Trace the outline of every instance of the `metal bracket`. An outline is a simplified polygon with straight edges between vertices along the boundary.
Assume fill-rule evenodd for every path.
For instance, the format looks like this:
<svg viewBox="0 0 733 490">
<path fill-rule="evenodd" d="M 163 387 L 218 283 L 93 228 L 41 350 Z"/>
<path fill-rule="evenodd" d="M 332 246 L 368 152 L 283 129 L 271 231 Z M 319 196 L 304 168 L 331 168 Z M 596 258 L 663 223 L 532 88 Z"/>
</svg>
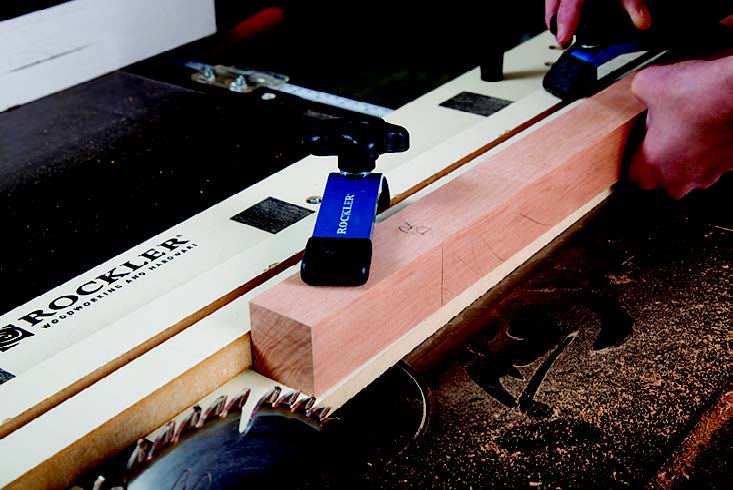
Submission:
<svg viewBox="0 0 733 490">
<path fill-rule="evenodd" d="M 197 82 L 219 87 L 227 89 L 234 92 L 243 93 L 249 93 L 261 87 L 271 89 L 275 89 L 287 83 L 289 79 L 287 76 L 270 72 L 238 69 L 234 67 L 221 65 L 208 65 L 201 63 L 196 63 L 195 66 L 187 65 L 199 71 L 191 76 L 191 79 Z"/>
</svg>

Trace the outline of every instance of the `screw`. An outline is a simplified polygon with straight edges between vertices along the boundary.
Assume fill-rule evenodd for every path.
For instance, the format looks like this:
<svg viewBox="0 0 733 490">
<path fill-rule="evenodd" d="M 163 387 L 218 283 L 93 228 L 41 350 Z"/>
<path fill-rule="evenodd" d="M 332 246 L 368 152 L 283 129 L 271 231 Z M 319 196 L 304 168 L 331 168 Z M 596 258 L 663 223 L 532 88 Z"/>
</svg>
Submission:
<svg viewBox="0 0 733 490">
<path fill-rule="evenodd" d="M 268 101 L 276 98 L 276 96 L 275 94 L 270 92 L 266 92 L 261 96 L 262 100 Z"/>
<path fill-rule="evenodd" d="M 215 78 L 215 74 L 212 68 L 207 68 L 203 71 L 202 76 L 207 80 L 212 80 Z"/>
<path fill-rule="evenodd" d="M 306 199 L 306 203 L 314 205 L 320 204 L 322 201 L 322 197 L 320 196 L 311 196 Z"/>
<path fill-rule="evenodd" d="M 229 85 L 229 89 L 233 91 L 238 91 L 236 92 L 243 91 L 246 87 L 247 89 L 247 82 L 244 76 L 242 75 L 238 75 Z"/>
</svg>

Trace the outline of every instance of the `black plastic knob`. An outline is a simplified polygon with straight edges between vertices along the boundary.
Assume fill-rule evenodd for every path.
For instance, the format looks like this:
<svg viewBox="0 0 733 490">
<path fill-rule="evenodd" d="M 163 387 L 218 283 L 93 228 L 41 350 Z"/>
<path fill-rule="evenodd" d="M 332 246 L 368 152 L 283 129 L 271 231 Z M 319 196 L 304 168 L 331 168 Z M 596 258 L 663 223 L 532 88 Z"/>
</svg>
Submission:
<svg viewBox="0 0 733 490">
<path fill-rule="evenodd" d="M 338 166 L 341 171 L 355 174 L 371 172 L 375 168 L 377 158 L 384 153 L 390 153 L 403 152 L 409 149 L 409 135 L 406 129 L 400 126 L 388 123 L 380 119 L 355 120 L 343 119 L 323 120 L 309 140 L 311 154 L 321 156 L 338 155 Z"/>
</svg>

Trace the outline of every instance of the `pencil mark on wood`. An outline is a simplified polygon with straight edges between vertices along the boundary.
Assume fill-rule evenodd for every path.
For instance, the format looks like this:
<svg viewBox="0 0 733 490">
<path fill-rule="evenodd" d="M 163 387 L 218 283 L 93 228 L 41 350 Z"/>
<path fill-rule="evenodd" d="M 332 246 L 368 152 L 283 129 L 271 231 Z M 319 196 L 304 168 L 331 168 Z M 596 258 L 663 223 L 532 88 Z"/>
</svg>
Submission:
<svg viewBox="0 0 733 490">
<path fill-rule="evenodd" d="M 425 235 L 430 232 L 432 228 L 420 225 L 416 225 L 414 226 L 409 223 L 405 221 L 397 228 L 402 232 L 406 234 L 415 235 Z"/>
<path fill-rule="evenodd" d="M 471 245 L 472 259 L 474 264 L 478 263 L 478 260 L 476 252 L 475 244 L 475 240 L 471 240 Z"/>
<path fill-rule="evenodd" d="M 475 254 L 474 257 L 474 265 L 469 264 L 461 255 L 462 254 L 455 254 L 455 255 L 460 263 L 466 267 L 466 269 L 470 270 L 471 271 L 478 276 L 481 276 L 480 272 L 475 265 L 476 260 L 475 259 Z"/>
<path fill-rule="evenodd" d="M 507 260 L 501 256 L 497 253 L 494 250 L 488 242 L 484 237 L 481 237 L 481 239 L 485 245 L 492 255 L 493 255 L 498 259 L 503 262 Z"/>
<path fill-rule="evenodd" d="M 532 218 L 526 214 L 522 213 L 519 213 L 520 216 L 532 222 L 533 223 L 543 226 L 550 226 L 550 224 L 541 222 Z"/>
</svg>

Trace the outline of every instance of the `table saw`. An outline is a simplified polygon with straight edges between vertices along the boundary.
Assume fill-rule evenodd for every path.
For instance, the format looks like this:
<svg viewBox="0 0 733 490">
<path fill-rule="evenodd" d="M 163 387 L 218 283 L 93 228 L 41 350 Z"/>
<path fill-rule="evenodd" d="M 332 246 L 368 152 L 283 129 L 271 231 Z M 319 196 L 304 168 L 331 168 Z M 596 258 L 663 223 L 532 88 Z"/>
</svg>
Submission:
<svg viewBox="0 0 733 490">
<path fill-rule="evenodd" d="M 307 156 L 303 134 L 316 122 L 372 111 L 410 131 L 410 151 L 380 158 L 377 169 L 388 176 L 393 206 L 377 219 L 376 233 L 398 219 L 400 235 L 412 240 L 431 235 L 432 227 L 400 218 L 470 172 L 585 103 L 565 106 L 541 88 L 542 77 L 561 53 L 550 34 L 533 25 L 507 26 L 501 37 L 525 40 L 503 54 L 503 81 L 486 82 L 477 67 L 489 54 L 460 53 L 452 66 L 426 68 L 414 58 L 362 66 L 304 68 L 297 53 L 323 46 L 303 42 L 304 25 L 274 22 L 269 31 L 228 46 L 220 35 L 198 41 L 0 113 L 0 185 L 4 219 L 0 337 L 0 486 L 11 488 L 232 488 L 284 480 L 295 488 L 676 488 L 726 488 L 730 477 L 730 299 L 731 219 L 725 203 L 733 181 L 729 176 L 678 201 L 621 184 L 597 194 L 526 247 L 511 264 L 446 303 L 335 384 L 305 388 L 257 366 L 250 339 L 251 302 L 295 277 L 303 248 L 312 231 L 327 175 L 336 168 L 335 159 Z M 215 65 L 289 74 L 288 87 L 264 86 L 242 92 L 206 83 L 205 67 Z M 376 237 L 375 260 L 391 260 Z M 529 225 L 546 226 L 534 213 L 524 215 Z M 360 357 L 344 343 L 343 358 Z M 291 65 L 276 54 L 291 50 Z"/>
</svg>

